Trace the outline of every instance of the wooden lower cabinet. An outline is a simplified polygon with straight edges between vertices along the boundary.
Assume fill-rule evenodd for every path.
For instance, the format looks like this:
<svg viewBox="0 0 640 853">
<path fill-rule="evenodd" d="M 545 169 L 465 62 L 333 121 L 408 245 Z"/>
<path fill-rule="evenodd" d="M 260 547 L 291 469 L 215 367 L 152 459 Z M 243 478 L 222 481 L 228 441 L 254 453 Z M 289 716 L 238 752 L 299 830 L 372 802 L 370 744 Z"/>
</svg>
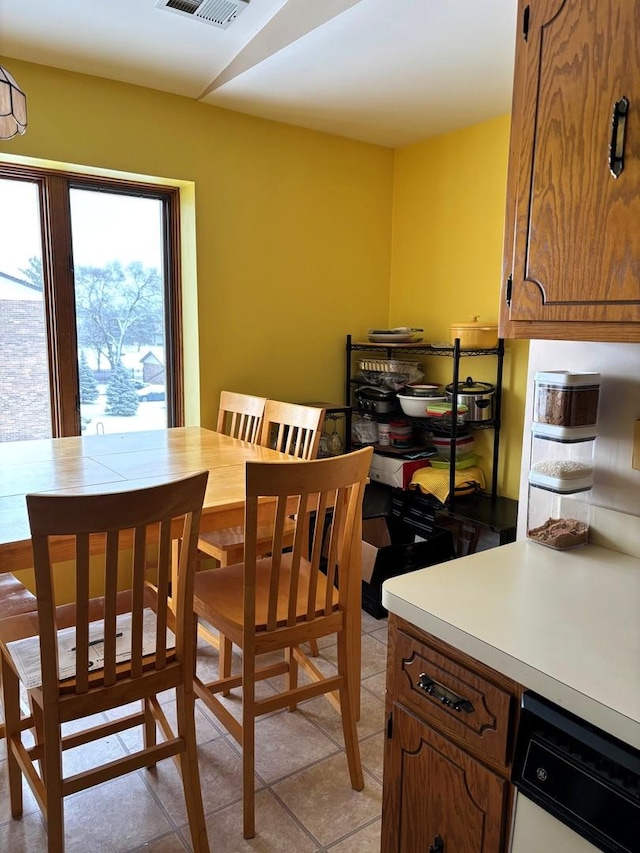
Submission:
<svg viewBox="0 0 640 853">
<path fill-rule="evenodd" d="M 390 791 L 385 790 L 385 812 L 383 822 L 383 851 L 402 853 L 425 853 L 429 851 L 447 853 L 497 853 L 501 848 L 503 815 L 507 783 L 399 704 L 393 703 L 393 729 L 389 758 Z"/>
<path fill-rule="evenodd" d="M 506 678 L 392 615 L 389 624 L 389 667 L 387 679 L 387 733 L 385 752 L 382 833 L 382 853 L 503 853 L 507 848 L 513 793 L 509 778 L 512 747 L 520 689 Z"/>
</svg>

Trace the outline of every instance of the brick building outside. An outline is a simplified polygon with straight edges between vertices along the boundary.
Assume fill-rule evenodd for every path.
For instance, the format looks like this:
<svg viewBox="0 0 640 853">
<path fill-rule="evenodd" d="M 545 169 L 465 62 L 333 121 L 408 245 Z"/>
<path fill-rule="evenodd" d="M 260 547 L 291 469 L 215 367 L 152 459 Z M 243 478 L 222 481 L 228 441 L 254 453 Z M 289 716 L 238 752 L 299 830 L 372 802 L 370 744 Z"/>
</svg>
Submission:
<svg viewBox="0 0 640 853">
<path fill-rule="evenodd" d="M 47 358 L 47 344 L 44 323 L 43 292 L 30 283 L 0 271 L 0 442 L 50 437 L 51 431 L 49 376 Z"/>
</svg>

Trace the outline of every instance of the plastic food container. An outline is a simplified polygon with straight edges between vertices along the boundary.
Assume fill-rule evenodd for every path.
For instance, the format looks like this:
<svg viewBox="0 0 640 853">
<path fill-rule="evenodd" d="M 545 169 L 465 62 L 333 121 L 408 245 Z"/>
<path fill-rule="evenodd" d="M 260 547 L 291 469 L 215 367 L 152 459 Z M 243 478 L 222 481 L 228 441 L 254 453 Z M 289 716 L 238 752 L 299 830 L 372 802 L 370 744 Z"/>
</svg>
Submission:
<svg viewBox="0 0 640 853">
<path fill-rule="evenodd" d="M 391 444 L 390 431 L 390 423 L 383 421 L 378 421 L 378 444 L 382 446 L 387 446 Z"/>
<path fill-rule="evenodd" d="M 593 469 L 591 465 L 579 461 L 546 459 L 533 464 L 529 473 L 527 528 L 527 538 L 556 550 L 565 550 L 585 544 L 588 540 L 590 513 L 590 499 L 593 482 Z"/>
<path fill-rule="evenodd" d="M 481 323 L 478 316 L 472 316 L 469 322 L 455 323 L 450 326 L 451 343 L 454 343 L 456 338 L 460 338 L 460 346 L 464 349 L 492 349 L 498 346 L 498 328 L 497 324 Z"/>
<path fill-rule="evenodd" d="M 456 456 L 455 465 L 456 470 L 461 470 L 476 465 L 478 460 L 478 455 L 475 453 L 464 453 Z M 450 458 L 443 454 L 442 458 L 432 457 L 429 461 L 431 466 L 437 469 L 444 469 L 449 470 L 451 462 Z"/>
<path fill-rule="evenodd" d="M 399 448 L 406 448 L 412 445 L 413 428 L 411 424 L 404 421 L 391 421 L 389 425 L 389 433 L 391 446 Z"/>
<path fill-rule="evenodd" d="M 461 436 L 456 438 L 455 442 L 456 460 L 459 454 L 468 454 L 474 446 L 474 437 L 471 435 Z M 433 436 L 432 441 L 433 445 L 441 456 L 448 458 L 451 456 L 451 438 L 447 437 Z"/>
<path fill-rule="evenodd" d="M 565 371 L 545 371 L 535 373 L 534 414 L 534 421 L 554 426 L 570 428 L 592 426 L 597 422 L 600 387 L 600 373 L 580 373 Z"/>
<path fill-rule="evenodd" d="M 452 417 L 453 405 L 451 401 L 445 402 L 435 401 L 432 399 L 427 401 L 427 416 L 431 418 L 451 421 Z M 468 407 L 463 405 L 457 405 L 457 423 L 463 423 L 468 419 Z"/>
</svg>

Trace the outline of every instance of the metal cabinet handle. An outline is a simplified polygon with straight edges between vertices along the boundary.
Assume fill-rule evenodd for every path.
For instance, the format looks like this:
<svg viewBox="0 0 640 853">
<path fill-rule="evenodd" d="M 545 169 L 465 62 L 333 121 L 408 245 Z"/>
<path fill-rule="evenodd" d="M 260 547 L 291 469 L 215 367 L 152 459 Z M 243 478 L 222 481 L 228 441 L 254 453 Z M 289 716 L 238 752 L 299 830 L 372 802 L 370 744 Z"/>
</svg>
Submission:
<svg viewBox="0 0 640 853">
<path fill-rule="evenodd" d="M 474 710 L 472 703 L 467 699 L 458 696 L 434 680 L 428 677 L 425 673 L 421 673 L 417 682 L 417 686 L 446 706 L 458 712 L 463 711 L 471 714 Z"/>
<path fill-rule="evenodd" d="M 441 836 L 437 835 L 434 839 L 433 844 L 429 848 L 428 853 L 444 853 L 444 842 Z"/>
<path fill-rule="evenodd" d="M 611 139 L 609 147 L 609 166 L 611 174 L 614 178 L 618 178 L 624 168 L 624 151 L 626 124 L 629 107 L 629 100 L 624 96 L 614 104 L 611 123 L 612 127 Z"/>
</svg>

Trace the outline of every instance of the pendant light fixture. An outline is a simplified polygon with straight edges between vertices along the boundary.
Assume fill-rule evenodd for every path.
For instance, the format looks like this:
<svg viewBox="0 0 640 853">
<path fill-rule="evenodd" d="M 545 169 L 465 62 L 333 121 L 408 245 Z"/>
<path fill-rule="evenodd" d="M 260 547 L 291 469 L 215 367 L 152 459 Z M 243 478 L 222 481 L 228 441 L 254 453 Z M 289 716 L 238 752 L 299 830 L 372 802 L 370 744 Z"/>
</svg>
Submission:
<svg viewBox="0 0 640 853">
<path fill-rule="evenodd" d="M 18 134 L 24 134 L 27 126 L 26 96 L 20 88 L 14 78 L 4 67 L 0 66 L 0 139 L 9 139 Z"/>
</svg>

